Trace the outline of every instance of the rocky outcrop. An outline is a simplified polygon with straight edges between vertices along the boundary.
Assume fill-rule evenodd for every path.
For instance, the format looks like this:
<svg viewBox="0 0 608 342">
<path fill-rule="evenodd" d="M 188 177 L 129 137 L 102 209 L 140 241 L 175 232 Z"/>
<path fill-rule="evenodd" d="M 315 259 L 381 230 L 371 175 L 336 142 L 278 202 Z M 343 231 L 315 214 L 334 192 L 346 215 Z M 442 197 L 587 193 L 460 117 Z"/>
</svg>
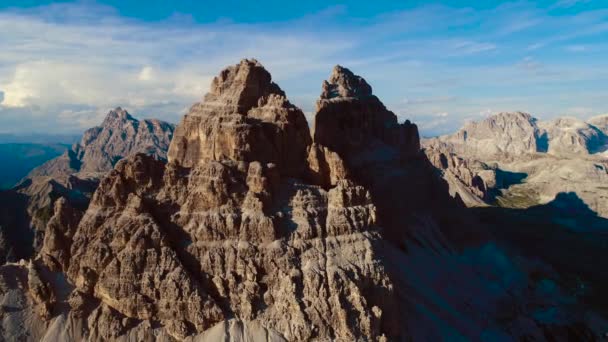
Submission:
<svg viewBox="0 0 608 342">
<path fill-rule="evenodd" d="M 479 161 L 472 159 L 466 159 L 448 151 L 435 147 L 430 147 L 424 150 L 429 160 L 442 174 L 442 176 L 449 186 L 450 195 L 454 197 L 458 196 L 467 206 L 483 206 L 492 201 L 493 191 L 497 186 L 497 169 Z"/>
<path fill-rule="evenodd" d="M 351 180 L 338 177 L 330 190 L 301 181 L 308 175 L 307 152 L 311 147 L 311 138 L 303 113 L 288 102 L 284 94 L 257 61 L 245 60 L 236 66 L 227 68 L 213 82 L 211 90 L 202 103 L 194 105 L 178 128 L 170 149 L 168 165 L 141 154 L 121 161 L 101 183 L 73 237 L 68 275 L 79 291 L 97 299 L 120 314 L 138 320 L 160 321 L 171 336 L 181 339 L 198 334 L 229 318 L 262 324 L 287 340 L 379 338 L 388 334 L 398 334 L 397 326 L 390 314 L 394 309 L 389 299 L 392 288 L 390 280 L 375 256 L 374 245 L 380 238 L 376 225 L 377 213 L 369 192 Z"/>
<path fill-rule="evenodd" d="M 112 169 L 118 160 L 137 153 L 145 153 L 160 159 L 166 160 L 166 154 L 173 134 L 174 126 L 168 123 L 153 119 L 138 120 L 133 117 L 124 109 L 117 107 L 109 112 L 100 126 L 90 128 L 83 134 L 80 143 L 75 144 L 61 156 L 50 161 L 33 170 L 28 177 L 43 176 L 49 176 L 59 181 L 73 174 L 78 173 L 88 176 L 102 174 Z"/>
<path fill-rule="evenodd" d="M 419 150 L 419 139 L 417 127 L 408 121 L 399 125 L 396 115 L 387 109 L 377 97 L 372 94 L 372 88 L 365 80 L 340 66 L 336 66 L 328 80 L 324 82 L 321 96 L 317 103 L 317 108 L 315 119 L 314 140 L 316 144 L 326 147 L 341 156 L 353 167 L 361 167 L 366 163 L 374 162 L 373 158 L 408 158 L 416 155 Z M 386 149 L 383 156 L 370 156 L 369 149 Z"/>
<path fill-rule="evenodd" d="M 608 114 L 606 114 L 602 115 L 596 116 L 588 120 L 587 122 L 591 125 L 602 131 L 605 135 L 608 135 Z"/>
<path fill-rule="evenodd" d="M 437 138 L 435 144 L 442 143 L 449 145 L 453 152 L 461 155 L 468 154 L 482 157 L 487 160 L 493 160 L 493 158 L 500 158 L 505 155 L 513 155 L 532 154 L 536 152 L 546 150 L 546 146 L 539 140 L 544 133 L 537 127 L 537 120 L 527 113 L 517 112 L 511 113 L 499 113 L 479 122 L 469 122 L 455 134 Z"/>
<path fill-rule="evenodd" d="M 379 225 L 383 228 L 384 237 L 400 244 L 408 233 L 408 227 L 414 219 L 415 215 L 432 212 L 438 217 L 451 210 L 457 203 L 451 201 L 443 184 L 437 181 L 432 166 L 421 152 L 417 126 L 407 120 L 400 124 L 395 114 L 387 109 L 372 92 L 372 88 L 366 81 L 349 70 L 340 66 L 335 66 L 328 80 L 324 81 L 320 98 L 317 102 L 317 110 L 315 115 L 313 144 L 309 152 L 309 163 L 313 180 L 321 180 L 320 185 L 326 187 L 335 185 L 338 180 L 345 178 L 354 180 L 368 189 L 378 210 Z"/>
<path fill-rule="evenodd" d="M 63 198 L 72 209 L 81 211 L 85 209 L 102 176 L 113 168 L 115 163 L 122 158 L 139 153 L 145 153 L 157 159 L 166 160 L 166 155 L 173 132 L 173 125 L 157 120 L 137 120 L 120 107 L 109 112 L 102 125 L 88 130 L 84 133 L 80 143 L 74 145 L 61 156 L 49 161 L 32 171 L 29 176 L 12 189 L 0 193 L 0 204 L 8 210 L 0 214 L 0 222 L 5 240 L 9 239 L 12 247 L 6 255 L 0 256 L 0 260 L 16 261 L 20 258 L 27 258 L 40 251 L 46 226 L 53 214 L 54 204 L 59 198 Z"/>
<path fill-rule="evenodd" d="M 486 230 L 465 214 L 460 202 L 452 199 L 428 159 L 420 152 L 416 126 L 408 122 L 400 124 L 373 94 L 364 79 L 339 66 L 324 85 L 317 112 L 314 137 L 310 137 L 302 112 L 288 102 L 285 95 L 258 61 L 246 60 L 219 73 L 204 101 L 193 106 L 176 131 L 167 162 L 141 153 L 119 161 L 101 182 L 82 218 L 64 200 L 57 201 L 40 254 L 29 267 L 25 264 L 0 266 L 0 275 L 13 271 L 22 281 L 0 286 L 1 301 L 23 299 L 23 305 L 2 320 L 11 333 L 0 330 L 3 337 L 14 337 L 17 326 L 31 327 L 33 339 L 106 340 L 210 341 L 219 339 L 234 341 L 363 341 L 489 339 L 559 338 L 565 336 L 594 336 L 585 319 L 590 320 L 570 297 L 562 300 L 572 306 L 572 317 L 563 315 L 567 309 L 554 289 L 528 280 L 546 267 L 542 262 L 526 263 L 524 257 L 511 258 L 486 239 Z M 546 309 L 564 319 L 556 322 L 537 312 Z M 34 311 L 43 317 L 34 325 L 26 318 Z"/>
<path fill-rule="evenodd" d="M 558 156 L 563 156 L 587 154 L 593 154 L 605 151 L 608 147 L 608 136 L 601 130 L 594 126 L 576 118 L 565 117 L 546 122 L 541 122 L 539 125 L 545 132 L 548 143 L 548 153 Z"/>
<path fill-rule="evenodd" d="M 568 157 L 572 155 L 588 154 L 590 155 L 605 151 L 608 147 L 608 136 L 602 130 L 602 117 L 593 118 L 587 123 L 575 118 L 560 118 L 550 121 L 540 121 L 529 114 L 520 112 L 512 113 L 499 113 L 479 122 L 472 122 L 468 123 L 456 133 L 428 140 L 425 144 L 448 147 L 451 151 L 460 155 L 476 156 L 485 160 L 501 160 L 524 155 L 533 155 L 539 153 L 546 153 L 561 157 Z M 594 122 L 600 127 L 595 127 Z"/>
<path fill-rule="evenodd" d="M 425 153 L 438 169 L 443 170 L 443 177 L 450 186 L 450 193 L 459 195 L 468 206 L 496 204 L 508 207 L 524 208 L 553 201 L 559 193 L 574 192 L 598 215 L 608 218 L 608 208 L 605 204 L 608 197 L 607 187 L 602 185 L 608 184 L 608 166 L 603 153 L 608 146 L 608 138 L 602 130 L 602 117 L 593 118 L 587 123 L 574 118 L 559 118 L 552 121 L 540 121 L 525 113 L 501 113 L 478 123 L 469 123 L 455 134 L 424 140 Z M 469 175 L 478 174 L 478 167 L 473 166 L 487 164 L 495 165 L 495 179 L 489 183 L 484 184 L 485 192 L 468 181 Z M 448 154 L 454 154 L 457 159 L 469 161 L 465 164 L 460 163 L 456 170 L 441 162 L 442 154 L 447 158 Z M 487 196 L 488 192 L 498 196 L 495 201 L 495 196 Z M 481 175 L 481 179 L 489 179 Z M 488 173 L 482 170 L 483 175 Z"/>
<path fill-rule="evenodd" d="M 269 73 L 256 60 L 244 60 L 240 64 L 226 69 L 213 80 L 210 91 L 203 102 L 193 105 L 176 130 L 174 140 L 169 151 L 169 160 L 185 167 L 192 167 L 211 161 L 218 161 L 226 159 L 249 162 L 258 161 L 264 164 L 274 163 L 282 175 L 300 177 L 305 167 L 305 158 L 307 149 L 311 142 L 310 134 L 306 120 L 301 110 L 290 103 L 281 89 L 272 81 Z"/>
</svg>

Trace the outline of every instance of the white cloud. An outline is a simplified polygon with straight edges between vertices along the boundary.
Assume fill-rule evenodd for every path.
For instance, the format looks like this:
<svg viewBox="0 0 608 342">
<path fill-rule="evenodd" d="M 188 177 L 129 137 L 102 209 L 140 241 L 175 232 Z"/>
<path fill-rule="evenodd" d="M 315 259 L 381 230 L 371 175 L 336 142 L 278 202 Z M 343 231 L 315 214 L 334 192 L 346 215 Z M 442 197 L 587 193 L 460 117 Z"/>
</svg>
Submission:
<svg viewBox="0 0 608 342">
<path fill-rule="evenodd" d="M 303 32 L 275 32 L 264 26 L 235 25 L 230 23 L 205 25 L 185 24 L 181 21 L 161 23 L 144 23 L 121 18 L 108 7 L 81 3 L 48 6 L 26 10 L 0 12 L 0 45 L 4 47 L 0 57 L 0 87 L 4 95 L 0 98 L 0 107 L 16 109 L 21 108 L 29 114 L 47 112 L 47 125 L 57 120 L 62 122 L 72 119 L 84 128 L 100 118 L 97 113 L 119 105 L 127 107 L 131 112 L 151 111 L 144 116 L 152 115 L 175 122 L 193 102 L 200 100 L 209 87 L 212 78 L 226 65 L 234 64 L 244 57 L 257 57 L 272 71 L 275 79 L 296 77 L 311 70 L 328 70 L 332 64 L 327 58 L 336 52 L 353 47 L 347 38 L 326 36 L 323 40 Z M 32 127 L 25 125 L 14 125 L 13 130 L 27 130 Z M 52 125 L 52 129 L 62 129 L 66 126 Z M 9 120 L 7 115 L 0 117 L 0 122 Z M 40 112 L 31 108 L 47 109 Z"/>
<path fill-rule="evenodd" d="M 141 81 L 151 81 L 154 77 L 153 73 L 154 73 L 153 69 L 149 66 L 146 66 L 142 68 L 138 76 L 138 79 Z"/>
<path fill-rule="evenodd" d="M 142 117 L 155 117 L 176 122 L 192 103 L 200 100 L 219 70 L 246 57 L 257 57 L 267 68 L 292 101 L 308 113 L 312 111 L 323 81 L 335 64 L 343 64 L 367 79 L 383 102 L 403 120 L 409 117 L 430 133 L 456 129 L 466 117 L 475 117 L 489 108 L 505 110 L 521 109 L 537 114 L 552 115 L 560 110 L 585 104 L 604 111 L 606 92 L 591 94 L 585 82 L 599 83 L 608 80 L 606 63 L 598 60 L 594 65 L 576 65 L 556 53 L 549 58 L 541 53 L 558 44 L 561 52 L 591 46 L 592 42 L 578 42 L 577 38 L 600 34 L 608 29 L 605 24 L 606 12 L 598 11 L 556 17 L 529 2 L 508 3 L 485 11 L 435 5 L 388 13 L 371 18 L 349 18 L 348 6 L 333 7 L 319 14 L 282 22 L 238 24 L 228 21 L 206 24 L 195 23 L 192 17 L 179 15 L 162 22 L 143 22 L 121 17 L 112 8 L 83 2 L 0 12 L 0 104 L 0 128 L 11 131 L 52 130 L 79 131 L 99 122 L 107 110 L 119 105 Z M 25 123 L 35 117 L 34 124 Z"/>
<path fill-rule="evenodd" d="M 566 45 L 566 50 L 570 52 L 584 52 L 588 50 L 587 46 L 583 45 L 568 45 L 567 47 Z"/>
</svg>

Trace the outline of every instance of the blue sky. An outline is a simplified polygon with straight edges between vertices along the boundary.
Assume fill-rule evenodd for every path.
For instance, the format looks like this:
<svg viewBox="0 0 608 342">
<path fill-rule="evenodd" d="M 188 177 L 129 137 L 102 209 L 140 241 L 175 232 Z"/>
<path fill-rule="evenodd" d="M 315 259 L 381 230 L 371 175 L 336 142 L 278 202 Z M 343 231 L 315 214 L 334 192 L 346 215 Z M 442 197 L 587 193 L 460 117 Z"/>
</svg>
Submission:
<svg viewBox="0 0 608 342">
<path fill-rule="evenodd" d="M 426 136 L 452 132 L 468 120 L 479 120 L 495 112 L 521 110 L 545 120 L 564 115 L 585 118 L 608 112 L 608 2 L 603 0 L 521 1 L 352 1 L 340 3 L 313 0 L 293 2 L 279 1 L 139 1 L 127 0 L 64 2 L 21 0 L 0 2 L 0 133 L 76 133 L 99 123 L 110 108 L 121 105 L 138 117 L 154 117 L 177 123 L 191 104 L 201 99 L 211 80 L 224 66 L 237 63 L 241 58 L 255 57 L 263 63 L 291 100 L 311 116 L 323 82 L 335 64 L 341 64 L 366 78 L 380 99 L 403 120 L 412 119 Z"/>
</svg>

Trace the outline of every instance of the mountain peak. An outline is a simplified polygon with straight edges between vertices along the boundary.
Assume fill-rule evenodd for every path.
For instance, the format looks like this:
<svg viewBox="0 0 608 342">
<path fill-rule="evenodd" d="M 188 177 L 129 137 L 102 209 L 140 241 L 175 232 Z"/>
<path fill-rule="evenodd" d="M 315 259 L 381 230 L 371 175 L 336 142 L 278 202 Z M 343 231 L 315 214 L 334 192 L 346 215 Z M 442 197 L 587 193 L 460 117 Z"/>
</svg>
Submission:
<svg viewBox="0 0 608 342">
<path fill-rule="evenodd" d="M 255 59 L 242 59 L 240 63 L 226 68 L 220 72 L 220 74 L 213 79 L 209 93 L 205 95 L 204 102 L 225 107 L 225 112 L 215 114 L 229 114 L 238 113 L 244 115 L 252 108 L 257 105 L 259 100 L 271 94 L 276 94 L 285 97 L 285 93 L 272 80 L 270 73 L 264 68 L 260 62 Z"/>
<path fill-rule="evenodd" d="M 327 81 L 324 81 L 323 86 L 323 90 L 321 96 L 322 99 L 329 99 L 339 97 L 367 97 L 372 95 L 372 87 L 367 83 L 365 79 L 355 74 L 347 68 L 339 65 L 336 65 L 333 69 L 332 73 Z"/>
<path fill-rule="evenodd" d="M 102 124 L 103 127 L 110 126 L 114 123 L 119 122 L 136 121 L 136 119 L 130 115 L 127 111 L 119 106 L 109 111 L 104 120 Z"/>
<path fill-rule="evenodd" d="M 176 130 L 175 138 L 171 143 L 168 159 L 186 167 L 191 167 L 213 161 L 235 161 L 273 163 L 284 173 L 299 176 L 305 164 L 307 148 L 311 140 L 309 129 L 303 112 L 289 102 L 280 87 L 272 81 L 270 73 L 256 60 L 245 59 L 238 64 L 225 68 L 212 82 L 210 90 L 202 102 L 193 105 Z"/>
</svg>

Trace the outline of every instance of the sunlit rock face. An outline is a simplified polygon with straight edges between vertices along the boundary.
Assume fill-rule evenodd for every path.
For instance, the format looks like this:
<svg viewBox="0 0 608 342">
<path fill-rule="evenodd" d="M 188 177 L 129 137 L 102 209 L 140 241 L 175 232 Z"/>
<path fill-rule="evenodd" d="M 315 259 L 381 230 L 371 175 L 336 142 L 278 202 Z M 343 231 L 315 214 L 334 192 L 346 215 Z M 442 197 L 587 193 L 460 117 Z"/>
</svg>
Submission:
<svg viewBox="0 0 608 342">
<path fill-rule="evenodd" d="M 299 177 L 304 170 L 306 151 L 311 142 L 309 130 L 305 117 L 301 110 L 290 103 L 279 86 L 272 82 L 270 74 L 256 60 L 243 60 L 240 64 L 227 68 L 213 80 L 210 91 L 205 97 L 203 102 L 193 105 L 178 127 L 169 152 L 169 160 L 185 167 L 191 167 L 211 161 L 231 160 L 248 162 L 256 161 L 275 164 L 281 174 Z"/>
<path fill-rule="evenodd" d="M 101 125 L 85 131 L 80 141 L 60 156 L 50 160 L 31 171 L 29 175 L 14 188 L 0 193 L 0 207 L 6 208 L 0 214 L 0 224 L 3 228 L 0 234 L 0 246 L 4 235 L 4 241 L 10 241 L 10 248 L 0 250 L 0 261 L 17 261 L 21 258 L 28 258 L 40 251 L 44 239 L 45 229 L 54 210 L 54 203 L 62 197 L 70 206 L 79 210 L 85 209 L 101 178 L 114 167 L 117 162 L 123 158 L 141 153 L 149 155 L 156 159 L 166 160 L 168 148 L 173 135 L 174 125 L 155 119 L 137 120 L 125 110 L 119 107 L 109 111 Z"/>
<path fill-rule="evenodd" d="M 120 317 L 159 321 L 170 335 L 180 339 L 199 334 L 226 320 L 259 322 L 287 340 L 326 339 L 373 339 L 400 334 L 391 297 L 392 285 L 376 254 L 376 245 L 380 240 L 376 209 L 368 190 L 347 177 L 346 167 L 337 154 L 327 153 L 335 174 L 330 187 L 310 181 L 312 140 L 303 112 L 289 102 L 278 86 L 271 81 L 270 75 L 256 60 L 246 60 L 219 73 L 202 103 L 195 104 L 179 125 L 169 151 L 168 165 L 143 155 L 121 161 L 101 183 L 74 235 L 69 252 L 71 259 L 66 271 L 77 291 L 108 306 Z M 324 169 L 318 171 L 320 179 L 332 179 L 331 171 Z"/>
<path fill-rule="evenodd" d="M 17 327 L 26 326 L 33 340 L 269 341 L 347 341 L 474 340 L 482 336 L 517 339 L 542 336 L 559 337 L 589 333 L 587 325 L 575 326 L 579 315 L 553 326 L 532 318 L 538 309 L 557 304 L 556 294 L 537 296 L 537 287 L 527 279 L 542 268 L 535 263 L 516 264 L 488 238 L 487 230 L 464 212 L 461 201 L 451 199 L 448 188 L 421 150 L 416 126 L 409 122 L 402 123 L 375 97 L 366 81 L 343 67 L 336 67 L 324 85 L 318 104 L 313 138 L 301 110 L 291 104 L 258 61 L 245 60 L 220 72 L 202 103 L 195 104 L 176 129 L 166 162 L 142 153 L 120 160 L 101 181 L 86 211 L 80 212 L 63 199 L 56 202 L 39 255 L 31 262 L 0 267 L 0 300 L 21 303 L 19 308 L 3 316 L 2 336 L 6 339 L 24 339 Z M 500 321 L 504 306 L 513 307 L 507 321 Z"/>
<path fill-rule="evenodd" d="M 423 145 L 428 157 L 442 173 L 453 195 L 458 195 L 468 206 L 481 206 L 497 204 L 505 207 L 524 208 L 553 201 L 561 193 L 575 192 L 598 216 L 608 217 L 608 167 L 606 156 L 608 148 L 608 137 L 605 132 L 606 116 L 598 116 L 586 122 L 575 118 L 559 118 L 547 121 L 541 121 L 525 113 L 498 113 L 479 122 L 468 123 L 454 134 L 424 140 Z M 443 165 L 438 162 L 441 155 L 453 161 Z"/>
</svg>

